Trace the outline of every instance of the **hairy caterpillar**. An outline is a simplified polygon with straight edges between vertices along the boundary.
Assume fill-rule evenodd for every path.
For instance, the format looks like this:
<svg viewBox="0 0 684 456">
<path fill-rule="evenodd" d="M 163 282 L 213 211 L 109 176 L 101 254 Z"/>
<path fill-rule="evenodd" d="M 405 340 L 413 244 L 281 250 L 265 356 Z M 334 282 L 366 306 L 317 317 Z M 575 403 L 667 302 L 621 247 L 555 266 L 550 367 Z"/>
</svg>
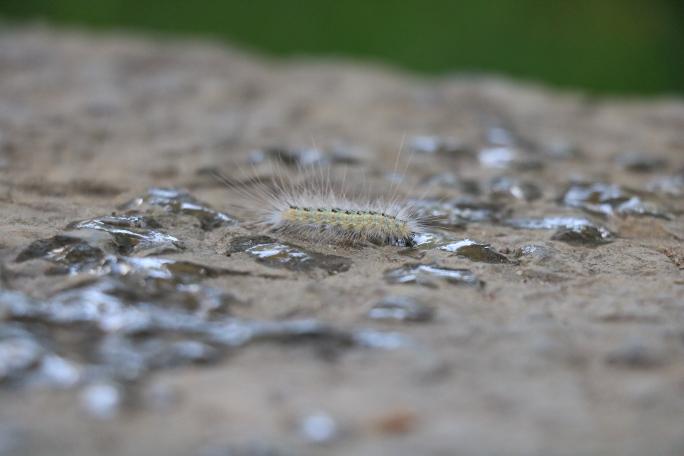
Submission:
<svg viewBox="0 0 684 456">
<path fill-rule="evenodd" d="M 331 177 L 331 168 L 317 165 L 304 168 L 298 167 L 295 179 L 286 177 L 282 166 L 275 166 L 271 180 L 252 177 L 245 182 L 237 183 L 224 176 L 220 177 L 230 188 L 239 191 L 244 202 L 241 206 L 249 213 L 249 217 L 257 225 L 270 231 L 308 240 L 315 243 L 358 244 L 370 243 L 383 245 L 414 246 L 414 236 L 425 231 L 428 221 L 411 202 L 400 197 L 398 183 L 392 184 L 389 196 L 375 195 L 368 188 L 365 195 L 356 190 L 361 186 L 353 185 L 343 177 L 341 183 L 335 183 Z"/>
</svg>

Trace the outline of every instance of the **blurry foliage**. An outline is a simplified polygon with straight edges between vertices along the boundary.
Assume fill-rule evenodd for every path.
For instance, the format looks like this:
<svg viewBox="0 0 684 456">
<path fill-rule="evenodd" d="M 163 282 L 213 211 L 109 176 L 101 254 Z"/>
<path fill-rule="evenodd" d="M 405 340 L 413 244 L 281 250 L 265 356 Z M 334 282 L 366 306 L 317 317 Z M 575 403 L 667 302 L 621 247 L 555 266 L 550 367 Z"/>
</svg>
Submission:
<svg viewBox="0 0 684 456">
<path fill-rule="evenodd" d="M 684 93 L 684 0 L 474 0 L 466 1 L 430 0 L 243 0 L 224 1 L 195 0 L 1 0 L 0 15 L 11 20 L 44 19 L 50 22 L 104 29 L 118 28 L 217 38 L 276 55 L 335 55 L 384 61 L 414 70 L 433 73 L 464 71 L 501 73 L 567 87 L 577 87 L 603 93 Z"/>
</svg>

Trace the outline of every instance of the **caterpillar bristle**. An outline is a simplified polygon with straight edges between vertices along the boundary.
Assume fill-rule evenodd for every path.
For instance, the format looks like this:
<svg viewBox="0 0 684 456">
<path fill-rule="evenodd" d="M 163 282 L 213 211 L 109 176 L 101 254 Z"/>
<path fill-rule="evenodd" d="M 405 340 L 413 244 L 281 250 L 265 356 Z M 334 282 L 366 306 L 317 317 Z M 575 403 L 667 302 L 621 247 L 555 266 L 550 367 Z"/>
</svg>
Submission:
<svg viewBox="0 0 684 456">
<path fill-rule="evenodd" d="M 411 202 L 400 197 L 399 187 L 395 184 L 390 195 L 374 194 L 369 191 L 364 195 L 358 192 L 359 186 L 350 184 L 345 178 L 346 172 L 340 182 L 335 182 L 330 167 L 317 166 L 306 169 L 299 169 L 294 179 L 290 179 L 283 168 L 275 166 L 272 175 L 262 183 L 258 177 L 240 181 L 245 185 L 229 185 L 237 179 L 221 178 L 244 202 L 240 205 L 247 209 L 247 221 L 266 230 L 316 243 L 357 245 L 362 244 L 389 245 L 411 247 L 415 245 L 414 236 L 425 231 L 425 219 Z"/>
</svg>

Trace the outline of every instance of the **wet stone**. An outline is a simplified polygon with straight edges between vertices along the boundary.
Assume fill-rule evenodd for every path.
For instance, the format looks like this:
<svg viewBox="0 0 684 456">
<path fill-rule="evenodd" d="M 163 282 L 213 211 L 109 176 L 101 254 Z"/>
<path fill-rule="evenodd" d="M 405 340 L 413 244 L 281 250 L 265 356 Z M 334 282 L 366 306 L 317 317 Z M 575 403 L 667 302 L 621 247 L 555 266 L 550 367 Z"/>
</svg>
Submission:
<svg viewBox="0 0 684 456">
<path fill-rule="evenodd" d="M 422 232 L 414 234 L 412 239 L 413 243 L 412 248 L 423 249 L 431 249 L 435 248 L 439 245 L 444 242 L 444 236 L 434 232 Z"/>
<path fill-rule="evenodd" d="M 100 248 L 92 246 L 83 240 L 73 237 L 59 235 L 51 238 L 34 241 L 18 255 L 15 261 L 19 263 L 34 259 L 42 259 L 50 261 L 59 265 L 61 269 L 50 271 L 53 273 L 61 272 L 74 274 L 91 270 L 98 267 L 104 259 L 105 254 Z"/>
<path fill-rule="evenodd" d="M 629 153 L 622 154 L 616 157 L 616 163 L 629 171 L 637 173 L 647 173 L 656 171 L 667 167 L 667 161 L 662 158 L 653 156 L 645 153 L 633 152 L 627 152 Z"/>
<path fill-rule="evenodd" d="M 528 218 L 516 218 L 505 221 L 504 224 L 518 229 L 543 230 L 556 230 L 560 233 L 569 233 L 567 234 L 561 234 L 561 237 L 566 236 L 572 237 L 571 232 L 579 233 L 580 238 L 584 232 L 589 238 L 594 237 L 604 242 L 609 242 L 615 239 L 615 235 L 609 229 L 601 225 L 597 224 L 586 218 L 571 216 L 548 216 L 550 217 Z"/>
<path fill-rule="evenodd" d="M 499 177 L 491 180 L 489 187 L 489 192 L 492 198 L 514 198 L 520 200 L 529 202 L 541 198 L 542 193 L 537 184 L 508 177 Z"/>
<path fill-rule="evenodd" d="M 542 245 L 534 244 L 527 244 L 516 250 L 515 255 L 517 257 L 526 257 L 535 259 L 539 261 L 543 261 L 550 258 L 558 252 L 554 249 L 550 247 Z"/>
<path fill-rule="evenodd" d="M 387 270 L 385 271 L 384 276 L 385 280 L 391 284 L 417 284 L 425 286 L 436 286 L 436 282 L 443 281 L 451 284 L 472 286 L 473 287 L 481 287 L 485 284 L 478 279 L 476 275 L 471 271 L 467 269 L 457 269 L 445 267 L 441 267 L 433 264 L 408 263 L 401 267 Z"/>
<path fill-rule="evenodd" d="M 82 368 L 78 364 L 60 356 L 53 354 L 49 354 L 44 356 L 34 376 L 31 380 L 32 385 L 37 385 L 43 387 L 48 387 L 64 389 L 76 386 L 82 379 Z"/>
<path fill-rule="evenodd" d="M 60 388 L 95 382 L 113 385 L 141 380 L 151 371 L 187 364 L 204 364 L 216 361 L 228 350 L 259 342 L 290 344 L 310 344 L 323 355 L 331 356 L 343 349 L 358 347 L 391 350 L 410 346 L 410 342 L 402 334 L 362 329 L 343 329 L 314 320 L 259 321 L 234 318 L 221 311 L 220 293 L 209 297 L 208 302 L 196 302 L 198 284 L 188 284 L 193 294 L 184 294 L 167 292 L 168 281 L 128 282 L 130 276 L 94 278 L 94 279 L 81 285 L 57 293 L 47 300 L 35 300 L 15 292 L 3 299 L 4 293 L 0 293 L 0 303 L 10 299 L 14 304 L 9 309 L 8 320 L 20 322 L 0 325 L 0 382 L 11 381 L 15 384 L 35 384 Z M 61 355 L 45 352 L 38 338 Z"/>
<path fill-rule="evenodd" d="M 522 171 L 529 170 L 537 170 L 543 168 L 544 165 L 542 161 L 527 154 L 516 148 L 504 146 L 497 146 L 493 147 L 487 147 L 480 150 L 478 154 L 478 158 L 481 165 L 486 168 L 503 169 L 513 169 Z"/>
<path fill-rule="evenodd" d="M 315 269 L 320 269 L 332 274 L 348 271 L 351 266 L 351 260 L 347 258 L 308 251 L 296 246 L 287 243 L 283 243 L 266 236 L 241 236 L 234 238 L 231 242 L 228 254 L 244 252 L 254 258 L 260 263 L 270 267 L 285 268 L 294 271 L 311 271 Z"/>
<path fill-rule="evenodd" d="M 375 320 L 392 320 L 414 322 L 423 322 L 432 320 L 434 316 L 434 309 L 419 302 L 413 298 L 408 296 L 396 296 L 392 295 L 384 298 L 373 306 L 368 313 L 368 317 Z"/>
<path fill-rule="evenodd" d="M 190 330 L 201 325 L 209 315 L 229 315 L 229 306 L 237 301 L 231 294 L 218 290 L 194 284 L 178 284 L 174 281 L 162 280 L 149 280 L 145 277 L 124 275 L 120 277 L 106 277 L 58 292 L 47 301 L 35 305 L 31 316 L 46 321 L 57 323 L 94 323 L 101 331 L 134 333 L 151 330 Z"/>
<path fill-rule="evenodd" d="M 419 217 L 428 217 L 433 220 L 435 225 L 445 228 L 452 229 L 458 229 L 463 228 L 469 223 L 494 223 L 499 221 L 504 215 L 506 211 L 502 205 L 486 203 L 461 199 L 448 201 L 442 201 L 430 199 L 423 200 L 414 200 L 412 203 Z"/>
<path fill-rule="evenodd" d="M 580 225 L 578 226 L 561 228 L 550 238 L 553 240 L 565 242 L 570 244 L 583 245 L 595 245 L 604 244 L 612 241 L 611 237 L 605 236 L 605 234 L 600 228 L 589 225 Z"/>
<path fill-rule="evenodd" d="M 97 383 L 88 386 L 84 389 L 81 395 L 81 402 L 84 409 L 92 416 L 99 419 L 109 419 L 113 418 L 118 414 L 122 404 L 123 398 L 123 392 L 119 386 L 111 383 Z"/>
<path fill-rule="evenodd" d="M 387 350 L 394 350 L 413 346 L 412 341 L 400 333 L 369 330 L 362 329 L 352 332 L 353 340 L 356 345 L 367 348 Z"/>
<path fill-rule="evenodd" d="M 254 164 L 262 163 L 267 160 L 273 160 L 279 163 L 289 166 L 297 167 L 317 165 L 321 165 L 329 161 L 324 152 L 317 148 L 292 148 L 275 146 L 252 151 L 249 156 L 249 161 Z"/>
<path fill-rule="evenodd" d="M 225 275 L 245 275 L 248 273 L 210 266 L 183 260 L 175 260 L 158 257 L 147 257 L 143 258 L 133 257 L 113 257 L 109 256 L 107 260 L 108 271 L 112 272 L 119 275 L 127 275 L 136 274 L 144 278 L 166 279 L 175 283 L 195 282 L 207 278 L 213 278 Z"/>
<path fill-rule="evenodd" d="M 176 214 L 182 214 L 196 217 L 200 222 L 201 228 L 205 230 L 211 230 L 221 226 L 228 226 L 237 224 L 237 220 L 225 213 L 217 211 L 194 197 L 185 189 L 173 188 L 159 188 L 153 187 L 148 190 L 147 194 L 129 201 L 120 207 L 121 210 L 134 210 L 141 211 L 146 210 L 153 206 L 160 207 L 169 212 Z"/>
<path fill-rule="evenodd" d="M 490 145 L 507 146 L 512 146 L 518 143 L 519 139 L 510 129 L 502 125 L 498 122 L 487 122 L 491 124 L 487 126 L 484 134 L 484 138 Z"/>
<path fill-rule="evenodd" d="M 561 197 L 561 203 L 569 207 L 580 208 L 588 212 L 605 215 L 626 215 L 649 216 L 671 220 L 674 217 L 654 202 L 645 200 L 634 192 L 614 184 L 600 183 L 574 183 L 569 186 Z"/>
<path fill-rule="evenodd" d="M 159 230 L 160 226 L 157 221 L 149 217 L 138 215 L 122 215 L 120 216 L 105 216 L 71 223 L 66 227 L 71 230 L 86 229 L 104 231 L 111 235 L 118 252 L 125 255 L 134 254 L 148 254 L 181 251 L 184 247 L 181 241 L 174 237 Z"/>
<path fill-rule="evenodd" d="M 255 342 L 275 342 L 283 344 L 314 343 L 319 350 L 329 353 L 342 349 L 356 346 L 370 348 L 391 350 L 409 346 L 410 342 L 403 336 L 395 333 L 361 329 L 352 331 L 348 331 L 314 320 L 253 321 L 232 319 L 221 324 L 212 326 L 208 333 L 212 341 L 221 345 L 231 347 L 239 347 Z"/>
<path fill-rule="evenodd" d="M 39 343 L 30 337 L 8 334 L 4 336 L 0 332 L 0 383 L 17 378 L 26 371 L 38 365 L 44 353 L 43 349 Z"/>
<path fill-rule="evenodd" d="M 495 263 L 509 263 L 508 258 L 495 250 L 488 244 L 477 242 L 469 239 L 465 239 L 441 246 L 439 249 L 445 251 L 454 253 L 459 256 L 464 257 L 476 262 Z"/>
<path fill-rule="evenodd" d="M 471 154 L 469 148 L 456 138 L 452 137 L 436 136 L 414 136 L 409 142 L 410 149 L 414 152 L 424 154 L 441 154 L 453 156 L 460 155 Z"/>
<path fill-rule="evenodd" d="M 339 434 L 337 422 L 328 414 L 324 412 L 318 412 L 307 416 L 302 419 L 299 425 L 299 432 L 306 441 L 317 444 L 324 444 L 329 443 L 335 439 Z"/>
<path fill-rule="evenodd" d="M 684 174 L 677 175 L 667 176 L 657 178 L 648 183 L 647 188 L 651 191 L 670 197 L 679 197 L 684 196 Z"/>
<path fill-rule="evenodd" d="M 478 181 L 471 179 L 464 179 L 459 177 L 453 173 L 449 172 L 445 172 L 426 177 L 421 184 L 430 187 L 436 187 L 455 188 L 466 194 L 473 195 L 479 195 L 481 191 Z"/>
<path fill-rule="evenodd" d="M 557 138 L 543 141 L 538 145 L 538 150 L 547 157 L 557 160 L 564 160 L 577 159 L 583 155 L 576 145 L 564 139 Z"/>
<path fill-rule="evenodd" d="M 609 365 L 632 368 L 653 368 L 658 367 L 666 363 L 666 357 L 662 349 L 639 339 L 626 340 L 621 346 L 608 353 L 605 358 L 605 362 Z"/>
</svg>

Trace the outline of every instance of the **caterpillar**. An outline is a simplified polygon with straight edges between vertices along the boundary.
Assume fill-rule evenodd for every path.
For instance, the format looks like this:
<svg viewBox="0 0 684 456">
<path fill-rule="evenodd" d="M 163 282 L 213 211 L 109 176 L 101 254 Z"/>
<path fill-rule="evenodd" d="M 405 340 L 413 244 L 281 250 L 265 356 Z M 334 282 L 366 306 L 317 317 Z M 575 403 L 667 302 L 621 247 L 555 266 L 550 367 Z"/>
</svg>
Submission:
<svg viewBox="0 0 684 456">
<path fill-rule="evenodd" d="M 410 201 L 399 196 L 398 182 L 394 184 L 389 195 L 373 195 L 369 188 L 366 195 L 362 194 L 344 178 L 341 183 L 334 183 L 329 165 L 316 165 L 306 168 L 298 167 L 295 179 L 288 179 L 283 172 L 283 167 L 276 167 L 270 180 L 252 177 L 245 182 L 237 184 L 224 176 L 220 177 L 230 188 L 239 191 L 244 202 L 242 206 L 255 224 L 269 231 L 307 240 L 316 243 L 357 245 L 362 244 L 390 245 L 411 247 L 415 244 L 414 238 L 425 231 L 429 220 Z"/>
</svg>

